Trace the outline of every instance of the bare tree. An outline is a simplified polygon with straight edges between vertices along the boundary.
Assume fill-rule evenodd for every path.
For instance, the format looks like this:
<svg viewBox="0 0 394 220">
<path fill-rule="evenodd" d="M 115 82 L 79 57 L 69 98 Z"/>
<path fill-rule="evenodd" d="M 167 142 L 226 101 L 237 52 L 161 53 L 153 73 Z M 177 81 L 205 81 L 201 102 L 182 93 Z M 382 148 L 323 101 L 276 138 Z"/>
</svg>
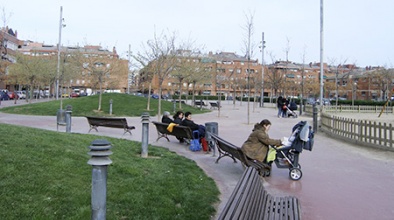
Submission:
<svg viewBox="0 0 394 220">
<path fill-rule="evenodd" d="M 331 65 L 336 66 L 335 73 L 335 99 L 336 111 L 338 107 L 339 91 L 339 85 L 338 78 L 340 74 L 343 74 L 343 67 L 347 61 L 347 59 L 342 60 L 342 59 L 338 62 L 337 63 L 335 58 L 328 59 L 331 64 Z M 326 89 L 332 89 L 332 86 L 328 84 Z"/>
<path fill-rule="evenodd" d="M 275 57 L 272 52 L 268 52 L 269 55 L 273 64 L 273 67 L 268 71 L 267 78 L 267 82 L 269 86 L 270 84 L 271 89 L 277 98 L 280 92 L 281 85 L 283 81 L 284 77 L 279 68 L 276 68 L 275 63 Z"/>
<path fill-rule="evenodd" d="M 289 77 L 287 77 L 288 73 L 287 75 L 289 61 L 288 58 L 291 47 L 290 46 L 290 39 L 288 38 L 286 38 L 287 43 L 286 44 L 286 49 L 285 47 L 284 51 L 286 55 L 286 58 L 284 72 L 284 79 L 286 85 L 286 79 Z M 286 96 L 287 94 L 287 90 L 289 88 L 285 85 L 284 87 L 283 85 L 284 90 L 283 88 L 283 95 Z"/>
<path fill-rule="evenodd" d="M 4 80 L 6 77 L 6 70 L 8 66 L 12 63 L 10 59 L 8 54 L 6 41 L 7 41 L 6 35 L 8 34 L 7 29 L 7 25 L 9 20 L 12 15 L 12 13 L 7 14 L 6 9 L 2 6 L 1 18 L 3 25 L 0 29 L 0 57 L 0 80 Z"/>
<path fill-rule="evenodd" d="M 127 63 L 125 63 L 126 66 L 123 65 L 121 61 L 117 57 L 99 56 L 91 55 L 80 52 L 76 52 L 71 55 L 72 60 L 71 58 L 70 62 L 77 67 L 78 67 L 83 76 L 85 76 L 86 81 L 90 82 L 91 87 L 98 88 L 99 95 L 98 106 L 97 111 L 101 111 L 102 107 L 102 98 L 103 88 L 107 88 L 110 83 L 114 80 L 120 79 L 127 79 Z"/>
<path fill-rule="evenodd" d="M 381 92 L 381 96 L 380 98 L 384 100 L 388 100 L 391 96 L 392 86 L 392 82 L 394 78 L 394 74 L 393 70 L 385 67 L 382 67 L 372 73 L 374 79 L 373 80 Z"/>
<path fill-rule="evenodd" d="M 134 58 L 142 67 L 147 68 L 149 67 L 149 71 L 152 72 L 154 78 L 158 79 L 159 95 L 158 114 L 158 119 L 160 119 L 161 113 L 161 106 L 162 88 L 164 80 L 168 78 L 169 75 L 173 70 L 176 66 L 177 62 L 176 51 L 177 51 L 176 42 L 176 34 L 174 33 L 167 35 L 163 33 L 158 36 L 155 31 L 153 39 L 147 41 L 146 45 L 143 45 L 144 51 L 138 53 Z"/>
<path fill-rule="evenodd" d="M 254 15 L 250 12 L 249 15 L 245 14 L 245 18 L 246 20 L 245 24 L 242 28 L 244 32 L 243 47 L 243 52 L 245 52 L 245 56 L 247 60 L 247 85 L 248 89 L 247 108 L 247 124 L 251 123 L 250 122 L 250 93 L 251 89 L 250 74 L 250 62 L 251 58 L 253 55 L 254 49 L 256 46 L 252 41 L 253 36 L 254 32 L 254 22 L 253 24 Z"/>
<path fill-rule="evenodd" d="M 49 58 L 44 59 L 41 57 L 33 56 L 29 56 L 21 54 L 16 54 L 16 63 L 10 67 L 9 72 L 9 79 L 17 78 L 18 82 L 28 86 L 30 89 L 30 95 L 26 96 L 30 101 L 34 93 L 33 91 L 36 86 L 38 90 L 43 86 L 47 85 L 48 81 L 45 79 L 53 78 L 54 73 L 55 63 L 52 59 L 52 63 Z M 40 95 L 39 90 L 37 95 L 36 93 L 36 98 Z"/>
</svg>

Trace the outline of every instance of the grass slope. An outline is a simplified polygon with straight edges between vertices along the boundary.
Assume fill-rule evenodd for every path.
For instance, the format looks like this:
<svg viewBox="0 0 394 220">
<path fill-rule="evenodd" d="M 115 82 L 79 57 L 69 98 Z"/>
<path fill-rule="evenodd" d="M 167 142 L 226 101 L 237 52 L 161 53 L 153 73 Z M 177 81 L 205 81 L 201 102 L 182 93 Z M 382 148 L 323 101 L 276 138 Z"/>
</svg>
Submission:
<svg viewBox="0 0 394 220">
<path fill-rule="evenodd" d="M 99 96 L 98 95 L 82 97 L 70 99 L 62 99 L 64 110 L 68 104 L 72 106 L 72 116 L 109 116 L 110 104 L 109 104 L 112 99 L 112 116 L 132 117 L 137 116 L 141 116 L 143 112 L 149 112 L 151 116 L 157 115 L 158 105 L 158 99 L 150 99 L 150 111 L 147 110 L 147 98 L 125 94 L 111 93 L 104 93 L 102 96 L 102 104 L 100 113 L 97 111 L 98 107 Z M 0 111 L 8 113 L 30 115 L 49 115 L 55 116 L 60 106 L 60 100 L 51 101 L 31 104 L 2 108 Z M 210 110 L 205 109 L 201 110 L 187 105 L 182 105 L 182 111 L 190 111 L 195 114 L 208 112 Z M 172 112 L 174 107 L 173 103 L 168 101 L 162 100 L 161 105 L 161 110 Z M 179 104 L 176 105 L 176 111 L 179 107 Z"/>
<path fill-rule="evenodd" d="M 107 195 L 107 219 L 210 219 L 215 213 L 214 204 L 218 202 L 219 191 L 212 179 L 207 177 L 203 171 L 192 161 L 160 147 L 149 146 L 149 159 L 140 158 L 141 145 L 139 142 L 89 135 L 62 133 L 37 129 L 1 124 L 0 129 L 0 164 L 0 219 L 90 219 L 91 211 L 90 203 L 91 187 L 91 166 L 86 163 L 90 157 L 87 153 L 89 144 L 96 139 L 106 139 L 112 143 L 112 154 L 110 158 L 113 162 L 108 168 Z"/>
</svg>

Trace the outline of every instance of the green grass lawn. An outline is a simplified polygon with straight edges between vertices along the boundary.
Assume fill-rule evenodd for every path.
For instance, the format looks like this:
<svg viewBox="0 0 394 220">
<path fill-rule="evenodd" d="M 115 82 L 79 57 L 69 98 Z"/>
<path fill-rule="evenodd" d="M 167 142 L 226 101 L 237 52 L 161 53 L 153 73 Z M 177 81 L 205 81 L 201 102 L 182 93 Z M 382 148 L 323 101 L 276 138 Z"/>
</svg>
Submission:
<svg viewBox="0 0 394 220">
<path fill-rule="evenodd" d="M 150 99 L 150 107 L 147 111 L 147 98 L 125 94 L 111 93 L 104 93 L 102 96 L 102 103 L 100 112 L 97 111 L 98 107 L 99 97 L 98 95 L 82 97 L 70 99 L 63 99 L 63 110 L 68 105 L 72 105 L 72 116 L 109 116 L 110 106 L 110 101 L 112 98 L 112 116 L 116 117 L 117 116 L 128 117 L 141 116 L 143 112 L 149 112 L 151 116 L 157 115 L 158 105 L 158 99 Z M 2 108 L 0 111 L 8 113 L 30 115 L 50 115 L 55 116 L 60 106 L 60 100 L 51 101 L 31 104 Z M 188 105 L 182 105 L 183 112 L 190 111 L 194 114 L 209 112 L 211 110 L 203 109 L 201 110 Z M 162 100 L 161 105 L 161 112 L 166 111 L 172 112 L 174 107 L 173 103 L 168 101 Z M 176 110 L 179 110 L 179 104 L 176 105 Z"/>
<path fill-rule="evenodd" d="M 86 163 L 90 157 L 87 153 L 89 144 L 96 139 L 105 139 L 112 143 L 110 159 L 114 162 L 108 167 L 107 196 L 107 219 L 210 219 L 215 213 L 214 205 L 218 202 L 219 191 L 213 180 L 207 177 L 195 162 L 180 156 L 163 148 L 149 145 L 149 158 L 140 158 L 141 143 L 120 139 L 71 133 L 62 133 L 18 126 L 1 124 L 0 129 L 0 201 L 0 219 L 90 219 L 91 211 L 91 175 L 92 167 Z M 69 100 L 73 105 L 82 106 L 83 101 L 93 97 Z M 51 108 L 56 111 L 56 106 Z M 47 103 L 47 107 L 52 106 Z M 126 110 L 123 114 L 127 115 Z"/>
</svg>

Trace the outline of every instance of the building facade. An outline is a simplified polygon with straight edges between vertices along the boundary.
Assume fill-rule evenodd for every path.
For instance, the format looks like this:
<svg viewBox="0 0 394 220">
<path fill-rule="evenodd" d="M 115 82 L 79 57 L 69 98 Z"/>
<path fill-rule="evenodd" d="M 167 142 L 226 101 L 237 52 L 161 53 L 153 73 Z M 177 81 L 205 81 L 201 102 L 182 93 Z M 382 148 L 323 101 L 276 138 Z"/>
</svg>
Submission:
<svg viewBox="0 0 394 220">
<path fill-rule="evenodd" d="M 14 88 L 10 85 L 7 85 L 6 80 L 7 82 L 7 76 L 8 66 L 15 62 L 15 54 L 22 43 L 18 38 L 17 33 L 17 31 L 13 31 L 12 29 L 7 26 L 8 27 L 1 28 L 0 33 L 0 51 L 1 55 L 0 66 L 0 89 L 6 89 L 12 92 Z"/>
</svg>

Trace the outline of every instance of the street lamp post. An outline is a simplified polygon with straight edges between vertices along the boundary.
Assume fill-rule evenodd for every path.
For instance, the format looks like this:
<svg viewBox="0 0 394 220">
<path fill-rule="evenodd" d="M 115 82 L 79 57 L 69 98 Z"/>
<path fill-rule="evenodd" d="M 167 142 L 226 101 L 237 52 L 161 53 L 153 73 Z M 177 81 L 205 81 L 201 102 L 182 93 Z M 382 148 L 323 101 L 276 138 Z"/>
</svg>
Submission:
<svg viewBox="0 0 394 220">
<path fill-rule="evenodd" d="M 324 84 L 323 80 L 324 78 L 323 76 L 324 72 L 323 51 L 323 17 L 324 19 L 323 12 L 323 0 L 321 0 L 320 3 L 320 105 L 322 108 L 323 102 L 323 90 Z"/>
<path fill-rule="evenodd" d="M 262 32 L 261 53 L 262 51 L 262 73 L 261 90 L 260 103 L 260 107 L 264 107 L 264 53 L 265 43 L 264 36 L 264 32 Z"/>
<path fill-rule="evenodd" d="M 57 59 L 57 67 L 56 84 L 56 91 L 55 89 L 56 100 L 58 100 L 59 96 L 59 86 L 60 68 L 60 56 L 61 40 L 62 28 L 66 26 L 63 23 L 64 20 L 62 16 L 62 12 L 63 10 L 61 5 L 60 9 L 60 13 L 59 30 L 59 40 L 57 50 L 58 50 Z"/>
</svg>

